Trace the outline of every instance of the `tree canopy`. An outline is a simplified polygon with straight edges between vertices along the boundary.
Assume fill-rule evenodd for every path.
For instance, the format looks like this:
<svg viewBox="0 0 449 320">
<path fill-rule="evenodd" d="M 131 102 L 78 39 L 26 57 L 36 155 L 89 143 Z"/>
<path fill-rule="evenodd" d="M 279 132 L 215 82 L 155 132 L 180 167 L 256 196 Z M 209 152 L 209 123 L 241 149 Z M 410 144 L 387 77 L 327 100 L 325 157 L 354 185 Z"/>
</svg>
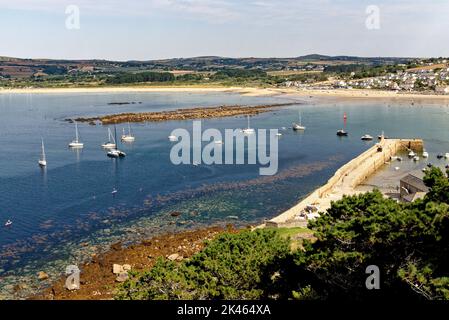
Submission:
<svg viewBox="0 0 449 320">
<path fill-rule="evenodd" d="M 161 260 L 148 272 L 134 274 L 130 280 L 121 286 L 117 298 L 122 299 L 257 299 L 261 298 L 330 299 L 358 300 L 398 298 L 415 299 L 449 299 L 449 171 L 445 175 L 439 168 L 430 168 L 423 181 L 431 189 L 425 198 L 411 203 L 400 203 L 386 198 L 378 191 L 346 197 L 331 204 L 331 208 L 308 226 L 314 233 L 315 241 L 304 241 L 302 250 L 290 251 L 289 240 L 283 239 L 273 230 L 244 231 L 238 234 L 224 234 L 209 243 L 205 249 L 188 260 L 178 263 Z M 380 273 L 380 290 L 368 290 L 365 283 L 368 276 L 365 269 L 371 265 L 378 266 Z"/>
</svg>

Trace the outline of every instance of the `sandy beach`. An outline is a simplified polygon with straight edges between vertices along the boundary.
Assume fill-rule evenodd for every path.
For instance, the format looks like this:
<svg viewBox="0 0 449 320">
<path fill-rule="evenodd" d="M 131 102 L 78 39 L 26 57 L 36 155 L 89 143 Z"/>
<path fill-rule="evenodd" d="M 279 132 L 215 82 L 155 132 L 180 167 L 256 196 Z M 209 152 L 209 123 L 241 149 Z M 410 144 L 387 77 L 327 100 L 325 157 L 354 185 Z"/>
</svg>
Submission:
<svg viewBox="0 0 449 320">
<path fill-rule="evenodd" d="M 284 88 L 267 88 L 245 87 L 184 86 L 186 87 L 171 86 L 130 86 L 126 87 L 93 87 L 63 88 L 14 88 L 12 89 L 0 88 L 0 94 L 56 94 L 79 93 L 116 93 L 139 92 L 187 92 L 196 93 L 219 92 L 228 92 L 239 93 L 246 96 L 261 96 L 284 95 L 304 97 L 330 97 L 348 99 L 369 99 L 373 98 L 378 99 L 412 100 L 416 102 L 423 101 L 427 102 L 432 101 L 445 102 L 449 103 L 449 95 L 426 94 L 410 93 L 397 93 L 394 91 L 368 90 L 362 89 L 306 89 Z"/>
</svg>

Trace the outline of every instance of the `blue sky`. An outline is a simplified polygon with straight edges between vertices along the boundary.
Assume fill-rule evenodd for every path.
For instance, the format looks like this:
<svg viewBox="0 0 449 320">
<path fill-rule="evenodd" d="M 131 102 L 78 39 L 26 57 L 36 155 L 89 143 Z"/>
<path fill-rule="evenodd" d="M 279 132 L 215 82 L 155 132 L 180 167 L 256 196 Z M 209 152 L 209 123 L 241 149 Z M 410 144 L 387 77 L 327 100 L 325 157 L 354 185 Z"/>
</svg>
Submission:
<svg viewBox="0 0 449 320">
<path fill-rule="evenodd" d="M 0 0 L 0 56 L 9 56 L 37 58 L 53 58 L 135 60 L 213 55 L 236 57 L 290 57 L 313 53 L 336 55 L 384 56 L 449 56 L 449 0 L 287 0 Z M 67 5 L 77 5 L 80 10 L 80 30 L 68 30 L 65 26 Z M 367 18 L 366 7 L 373 4 L 379 7 L 380 29 L 370 30 L 364 25 Z"/>
</svg>

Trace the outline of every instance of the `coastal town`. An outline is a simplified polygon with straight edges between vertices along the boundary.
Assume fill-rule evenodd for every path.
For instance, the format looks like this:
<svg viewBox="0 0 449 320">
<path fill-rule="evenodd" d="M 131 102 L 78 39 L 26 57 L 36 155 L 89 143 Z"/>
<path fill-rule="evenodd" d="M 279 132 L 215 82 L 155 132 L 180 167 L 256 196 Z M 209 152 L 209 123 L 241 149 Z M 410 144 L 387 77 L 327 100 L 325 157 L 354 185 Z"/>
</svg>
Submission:
<svg viewBox="0 0 449 320">
<path fill-rule="evenodd" d="M 420 62 L 421 67 L 406 69 L 406 65 L 400 63 L 398 66 L 404 69 L 393 73 L 389 73 L 381 76 L 356 79 L 356 73 L 351 71 L 350 75 L 338 77 L 341 79 L 331 79 L 325 82 L 311 83 L 306 83 L 299 81 L 287 81 L 283 84 L 289 88 L 294 87 L 302 89 L 349 89 L 383 90 L 401 93 L 415 93 L 438 94 L 449 94 L 449 67 L 445 58 L 432 63 L 428 63 Z"/>
</svg>

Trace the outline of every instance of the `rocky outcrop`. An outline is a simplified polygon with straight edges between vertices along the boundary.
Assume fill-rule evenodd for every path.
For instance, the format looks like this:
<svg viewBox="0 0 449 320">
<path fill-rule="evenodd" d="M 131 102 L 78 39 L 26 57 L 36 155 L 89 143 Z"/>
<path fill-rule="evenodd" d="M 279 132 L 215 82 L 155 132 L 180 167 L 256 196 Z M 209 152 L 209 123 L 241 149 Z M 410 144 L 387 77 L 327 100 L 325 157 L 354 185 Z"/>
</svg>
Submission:
<svg viewBox="0 0 449 320">
<path fill-rule="evenodd" d="M 299 103 L 284 103 L 267 105 L 249 106 L 234 105 L 232 106 L 203 107 L 184 109 L 179 109 L 172 111 L 151 112 L 139 113 L 123 113 L 90 118 L 80 118 L 74 119 L 78 122 L 86 122 L 91 124 L 100 121 L 103 125 L 112 124 L 116 124 L 128 122 L 157 122 L 173 120 L 186 120 L 212 118 L 217 118 L 244 115 L 256 115 L 263 112 L 268 112 L 275 108 L 293 105 Z M 66 119 L 66 121 L 74 121 L 71 119 Z"/>
</svg>

